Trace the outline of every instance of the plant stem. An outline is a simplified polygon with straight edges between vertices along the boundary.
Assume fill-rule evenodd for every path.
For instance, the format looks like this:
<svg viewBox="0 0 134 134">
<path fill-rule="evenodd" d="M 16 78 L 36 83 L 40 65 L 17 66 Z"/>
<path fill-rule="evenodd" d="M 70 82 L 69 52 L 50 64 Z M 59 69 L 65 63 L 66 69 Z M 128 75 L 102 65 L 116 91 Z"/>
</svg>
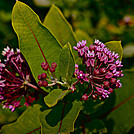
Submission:
<svg viewBox="0 0 134 134">
<path fill-rule="evenodd" d="M 47 93 L 42 90 L 41 90 L 36 86 L 26 81 L 25 84 L 35 89 L 43 94 L 47 95 Z"/>
</svg>

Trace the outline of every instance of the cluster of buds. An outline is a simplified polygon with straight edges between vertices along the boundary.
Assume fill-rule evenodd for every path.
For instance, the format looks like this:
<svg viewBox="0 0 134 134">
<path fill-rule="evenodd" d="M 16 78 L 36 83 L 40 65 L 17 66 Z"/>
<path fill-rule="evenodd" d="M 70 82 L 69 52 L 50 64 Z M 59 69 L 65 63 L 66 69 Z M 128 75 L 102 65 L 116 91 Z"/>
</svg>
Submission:
<svg viewBox="0 0 134 134">
<path fill-rule="evenodd" d="M 44 62 L 43 63 L 42 61 L 41 66 L 44 71 L 46 71 L 48 72 L 47 73 L 42 73 L 43 74 L 38 75 L 38 81 L 39 79 L 38 84 L 41 88 L 43 86 L 44 87 L 51 86 L 51 84 L 48 85 L 48 82 L 45 80 L 51 81 L 53 80 L 50 80 L 47 78 L 47 74 L 48 73 L 50 76 L 52 79 L 55 78 L 55 72 L 57 65 L 54 61 L 51 65 L 51 68 L 48 63 Z M 56 84 L 55 81 L 54 84 Z"/>
<path fill-rule="evenodd" d="M 18 107 L 22 106 L 21 101 L 22 98 L 25 98 L 25 102 L 24 105 L 29 106 L 33 101 L 38 99 L 38 95 L 33 88 L 35 88 L 36 89 L 38 88 L 30 83 L 28 83 L 32 80 L 32 76 L 30 74 L 30 70 L 28 65 L 21 53 L 19 49 L 17 49 L 17 52 L 14 52 L 14 50 L 7 47 L 8 48 L 4 48 L 4 50 L 2 53 L 2 55 L 6 57 L 3 64 L 0 59 L 0 103 L 2 103 L 4 109 L 5 108 L 9 108 L 12 112 Z M 30 88 L 29 90 L 29 86 L 32 87 L 32 89 Z"/>
<path fill-rule="evenodd" d="M 81 70 L 79 70 L 79 68 L 77 64 L 75 66 L 75 71 L 74 73 L 75 77 L 77 80 L 78 81 L 74 83 L 79 83 L 83 84 L 83 82 L 87 82 L 89 86 L 88 87 L 85 91 L 81 99 L 87 101 L 90 95 L 92 99 L 95 100 L 99 97 L 100 100 L 104 100 L 109 97 L 109 94 L 113 92 L 113 90 L 122 86 L 122 85 L 120 82 L 120 80 L 116 79 L 123 76 L 121 68 L 123 66 L 119 60 L 118 58 L 119 58 L 118 54 L 115 54 L 115 52 L 111 52 L 103 43 L 98 40 L 95 40 L 94 44 L 93 44 L 88 47 L 86 45 L 86 41 L 81 40 L 83 41 L 78 43 L 77 44 L 77 48 L 76 46 L 72 47 L 77 51 L 80 58 L 82 58 L 83 66 L 84 64 L 86 68 L 85 72 Z M 73 86 L 72 90 L 74 90 L 76 84 L 73 84 Z M 90 88 L 91 90 L 89 94 L 87 94 L 87 93 Z"/>
</svg>

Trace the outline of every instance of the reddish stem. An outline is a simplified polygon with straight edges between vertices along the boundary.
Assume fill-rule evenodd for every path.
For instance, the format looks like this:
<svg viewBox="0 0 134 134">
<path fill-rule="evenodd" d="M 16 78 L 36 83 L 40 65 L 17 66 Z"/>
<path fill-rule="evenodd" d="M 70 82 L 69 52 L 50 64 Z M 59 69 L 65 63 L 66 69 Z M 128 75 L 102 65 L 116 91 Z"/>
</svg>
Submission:
<svg viewBox="0 0 134 134">
<path fill-rule="evenodd" d="M 26 134 L 30 134 L 42 128 L 40 127 L 36 129 Z"/>
<path fill-rule="evenodd" d="M 82 125 L 82 130 L 83 134 L 85 134 L 85 127 L 83 123 Z"/>
<path fill-rule="evenodd" d="M 65 106 L 65 102 L 63 108 L 62 112 L 61 123 L 60 121 L 59 133 L 60 134 L 61 127 L 62 125 L 62 121 L 64 116 Z"/>
<path fill-rule="evenodd" d="M 134 95 L 133 95 L 129 97 L 122 102 L 117 105 L 107 112 L 101 116 L 100 115 L 100 119 L 102 119 L 112 112 L 118 108 L 122 105 L 126 103 L 126 102 L 134 97 Z"/>
<path fill-rule="evenodd" d="M 22 82 L 24 81 L 14 76 L 11 72 L 6 69 L 4 70 L 11 76 L 17 80 L 21 81 Z"/>
</svg>

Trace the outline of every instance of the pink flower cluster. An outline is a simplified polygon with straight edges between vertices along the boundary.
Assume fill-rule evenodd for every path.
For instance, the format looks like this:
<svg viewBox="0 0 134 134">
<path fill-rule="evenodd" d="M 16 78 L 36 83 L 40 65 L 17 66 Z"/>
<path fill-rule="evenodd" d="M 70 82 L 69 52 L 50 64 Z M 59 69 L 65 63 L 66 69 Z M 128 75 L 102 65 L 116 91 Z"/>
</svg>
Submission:
<svg viewBox="0 0 134 134">
<path fill-rule="evenodd" d="M 17 52 L 14 52 L 14 50 L 7 47 L 8 48 L 4 48 L 4 50 L 1 54 L 7 58 L 3 61 L 6 63 L 2 63 L 0 59 L 0 103 L 2 103 L 3 107 L 4 108 L 8 108 L 13 112 L 15 109 L 16 108 L 21 106 L 21 99 L 25 97 L 25 101 L 24 105 L 29 106 L 35 100 L 37 100 L 37 96 L 38 96 L 35 92 L 31 91 L 34 89 L 28 89 L 28 81 L 31 81 L 30 70 L 27 63 L 26 62 L 19 49 L 17 49 Z"/>
<path fill-rule="evenodd" d="M 75 71 L 74 74 L 77 80 L 77 84 L 79 81 L 82 85 L 84 81 L 85 82 L 89 83 L 89 87 L 91 87 L 91 91 L 88 95 L 87 93 L 87 89 L 86 91 L 82 97 L 83 100 L 88 100 L 89 96 L 93 97 L 91 98 L 96 100 L 99 95 L 99 99 L 104 100 L 109 97 L 109 94 L 113 92 L 113 90 L 122 86 L 122 85 L 118 79 L 118 78 L 123 76 L 121 68 L 123 66 L 119 60 L 119 55 L 114 52 L 111 52 L 103 43 L 98 40 L 95 40 L 93 44 L 88 47 L 86 45 L 86 41 L 81 40 L 83 41 L 76 44 L 78 45 L 73 47 L 77 52 L 78 50 L 78 54 L 86 68 L 85 72 L 79 69 L 78 65 L 76 63 L 75 67 Z M 75 89 L 74 85 L 73 86 Z"/>
</svg>

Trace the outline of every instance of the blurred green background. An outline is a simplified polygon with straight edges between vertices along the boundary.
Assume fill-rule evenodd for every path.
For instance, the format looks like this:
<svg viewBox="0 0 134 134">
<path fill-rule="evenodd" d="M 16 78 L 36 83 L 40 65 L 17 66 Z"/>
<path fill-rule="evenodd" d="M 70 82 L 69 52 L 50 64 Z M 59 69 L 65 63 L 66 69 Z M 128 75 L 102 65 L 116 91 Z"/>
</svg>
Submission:
<svg viewBox="0 0 134 134">
<path fill-rule="evenodd" d="M 42 21 L 43 21 L 52 3 L 58 6 L 61 10 L 66 18 L 72 26 L 74 30 L 75 31 L 80 30 L 83 34 L 87 34 L 89 36 L 94 39 L 98 39 L 105 43 L 105 42 L 113 40 L 117 40 L 117 41 L 121 40 L 124 52 L 123 63 L 124 67 L 123 68 L 125 69 L 134 70 L 134 0 L 121 0 L 123 1 L 117 0 L 20 0 L 30 6 L 39 16 L 41 20 Z M 4 47 L 9 46 L 14 48 L 18 47 L 18 43 L 16 34 L 13 30 L 11 23 L 11 14 L 14 3 L 15 5 L 15 0 L 0 0 L 0 52 L 2 51 Z M 9 112 L 11 111 L 0 109 L 0 124 L 1 126 L 8 123 L 13 121 L 16 120 L 23 110 L 22 109 L 18 110 L 14 113 Z M 0 58 L 2 58 L 1 54 Z"/>
</svg>

